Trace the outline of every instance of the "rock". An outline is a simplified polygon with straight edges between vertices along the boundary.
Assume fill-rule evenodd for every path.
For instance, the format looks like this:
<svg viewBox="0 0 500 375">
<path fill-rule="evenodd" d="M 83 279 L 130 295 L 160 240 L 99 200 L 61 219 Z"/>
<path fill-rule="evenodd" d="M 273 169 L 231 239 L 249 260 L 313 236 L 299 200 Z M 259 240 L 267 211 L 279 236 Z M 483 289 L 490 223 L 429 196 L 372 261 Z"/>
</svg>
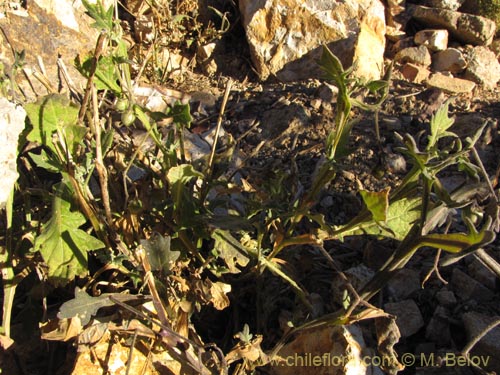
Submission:
<svg viewBox="0 0 500 375">
<path fill-rule="evenodd" d="M 484 17 L 454 11 L 445 9 L 432 8 L 421 6 L 414 6 L 412 9 L 413 18 L 417 21 L 428 27 L 439 28 L 444 28 L 448 30 L 453 37 L 462 42 L 477 45 L 490 45 L 495 34 L 496 28 L 495 22 Z"/>
<path fill-rule="evenodd" d="M 440 305 L 444 307 L 449 308 L 453 307 L 457 302 L 457 300 L 453 292 L 443 288 L 443 289 L 438 292 L 437 291 L 436 298 Z"/>
<path fill-rule="evenodd" d="M 478 47 L 474 47 L 470 52 L 468 65 L 465 74 L 465 78 L 481 84 L 488 89 L 494 89 L 500 79 L 500 64 L 495 55 L 492 51 L 485 47 L 480 46 Z"/>
<path fill-rule="evenodd" d="M 453 73 L 458 73 L 464 70 L 467 65 L 467 63 L 463 54 L 461 51 L 455 48 L 448 48 L 433 55 L 433 61 L 432 68 L 437 71 L 441 72 L 446 71 Z"/>
<path fill-rule="evenodd" d="M 452 10 L 456 11 L 457 10 L 461 7 L 465 0 L 428 0 L 424 2 L 426 6 L 445 9 Z"/>
<path fill-rule="evenodd" d="M 322 44 L 327 44 L 336 55 L 340 57 L 345 68 L 352 65 L 354 61 L 363 61 L 353 70 L 356 76 L 368 79 L 379 79 L 382 73 L 385 44 L 385 8 L 380 0 L 343 1 L 326 0 L 319 2 L 315 0 L 240 0 L 239 5 L 243 25 L 250 48 L 252 61 L 261 79 L 265 80 L 271 75 L 276 75 L 280 80 L 289 81 L 322 76 L 316 61 L 322 54 Z"/>
<path fill-rule="evenodd" d="M 469 273 L 472 277 L 483 285 L 492 290 L 496 290 L 496 285 L 497 279 L 496 275 L 484 264 L 478 258 L 474 258 L 470 264 L 468 265 L 468 269 Z"/>
<path fill-rule="evenodd" d="M 427 81 L 427 85 L 431 87 L 440 89 L 449 93 L 466 93 L 470 92 L 475 88 L 476 84 L 468 80 L 447 76 L 441 73 L 437 73 L 432 75 Z"/>
<path fill-rule="evenodd" d="M 268 110 L 263 113 L 261 124 L 263 137 L 269 140 L 274 140 L 284 135 L 295 131 L 297 128 L 306 126 L 310 118 L 310 114 L 304 107 L 294 103 L 288 105 L 280 106 Z"/>
<path fill-rule="evenodd" d="M 408 297 L 416 291 L 421 289 L 420 278 L 418 272 L 414 270 L 405 268 L 396 273 L 392 279 L 388 283 L 386 287 L 387 291 L 391 298 L 398 300 L 404 299 Z"/>
<path fill-rule="evenodd" d="M 495 57 L 496 55 L 498 61 L 500 62 L 500 39 L 495 39 L 489 47 L 495 54 Z"/>
<path fill-rule="evenodd" d="M 449 320 L 448 313 L 447 309 L 439 305 L 435 310 L 433 316 L 428 324 L 426 329 L 426 333 L 425 337 L 429 340 L 443 346 L 449 344 L 451 341 L 451 336 Z"/>
<path fill-rule="evenodd" d="M 0 98 L 0 144 L 2 144 L 0 156 L 0 209 L 4 208 L 16 181 L 18 178 L 17 166 L 18 144 L 18 138 L 23 129 L 24 131 L 26 112 L 21 106 L 17 106 L 1 96 Z"/>
<path fill-rule="evenodd" d="M 472 355 L 481 357 L 487 360 L 489 359 L 489 363 L 485 366 L 480 366 L 489 371 L 495 371 L 496 374 L 500 373 L 500 359 L 497 354 L 500 353 L 500 326 L 497 325 L 472 348 Z M 487 326 L 500 319 L 498 316 L 494 317 L 490 317 L 476 312 L 471 312 L 463 314 L 462 318 L 467 336 L 469 341 L 477 337 Z"/>
<path fill-rule="evenodd" d="M 410 63 L 406 63 L 401 69 L 401 72 L 404 78 L 410 82 L 421 83 L 427 79 L 430 75 L 430 71 L 425 67 Z"/>
<path fill-rule="evenodd" d="M 479 302 L 485 301 L 489 301 L 494 298 L 494 293 L 489 289 L 457 268 L 455 268 L 452 273 L 451 286 L 456 295 L 462 300 L 467 301 L 465 300 L 473 299 Z"/>
<path fill-rule="evenodd" d="M 422 65 L 422 66 L 426 67 L 431 65 L 431 56 L 428 49 L 422 45 L 418 47 L 411 47 L 405 48 L 401 50 L 395 55 L 395 60 L 403 63 L 411 62 L 410 63 Z"/>
<path fill-rule="evenodd" d="M 269 373 L 273 375 L 293 375 L 310 374 L 313 367 L 314 374 L 323 375 L 333 374 L 337 375 L 346 374 L 368 374 L 370 362 L 366 360 L 368 348 L 365 343 L 362 332 L 360 327 L 354 324 L 349 326 L 325 326 L 312 330 L 304 331 L 296 335 L 293 340 L 284 345 L 278 353 L 278 358 L 282 359 L 282 363 L 277 363 L 269 368 Z"/>
<path fill-rule="evenodd" d="M 420 31 L 415 34 L 414 41 L 416 45 L 422 45 L 426 46 L 429 50 L 434 51 L 441 51 L 446 49 L 448 45 L 448 31 L 440 29 L 437 30 L 433 29 L 426 29 Z"/>
<path fill-rule="evenodd" d="M 24 67 L 36 92 L 35 94 L 27 80 L 21 78 L 18 83 L 28 98 L 34 100 L 37 95 L 47 94 L 47 88 L 40 83 L 33 75 L 34 70 L 40 72 L 37 56 L 39 55 L 44 64 L 47 78 L 52 86 L 51 90 L 56 92 L 59 86 L 65 87 L 65 82 L 60 79 L 61 75 L 57 63 L 59 55 L 66 66 L 69 76 L 75 84 L 84 87 L 86 80 L 73 66 L 74 59 L 79 54 L 84 56 L 90 51 L 94 50 L 99 30 L 89 27 L 92 21 L 84 12 L 81 2 L 74 2 L 80 4 L 78 8 L 74 8 L 71 1 L 48 2 L 54 6 L 46 6 L 43 2 L 29 1 L 27 7 L 27 11 L 23 13 L 11 13 L 7 12 L 5 17 L 0 20 L 0 25 L 5 32 L 1 37 L 0 50 L 0 58 L 8 71 L 14 63 L 11 48 L 17 51 L 25 50 Z M 17 76 L 22 78 L 22 73 Z"/>
<path fill-rule="evenodd" d="M 318 89 L 317 92 L 317 96 L 324 102 L 333 102 L 335 99 L 338 93 L 338 88 L 335 86 L 327 83 L 323 83 Z"/>
<path fill-rule="evenodd" d="M 388 303 L 384 305 L 384 310 L 389 313 L 397 317 L 396 322 L 401 334 L 402 338 L 408 337 L 414 334 L 420 330 L 424 325 L 423 318 L 417 305 L 413 300 L 402 300 L 404 301 L 393 303 Z"/>
</svg>

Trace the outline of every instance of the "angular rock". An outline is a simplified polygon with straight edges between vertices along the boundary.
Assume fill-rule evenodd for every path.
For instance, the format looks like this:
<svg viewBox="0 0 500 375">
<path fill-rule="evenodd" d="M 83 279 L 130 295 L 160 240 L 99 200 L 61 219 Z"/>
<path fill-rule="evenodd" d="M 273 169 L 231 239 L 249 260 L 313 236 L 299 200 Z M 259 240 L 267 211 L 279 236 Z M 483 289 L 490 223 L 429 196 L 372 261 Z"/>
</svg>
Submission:
<svg viewBox="0 0 500 375">
<path fill-rule="evenodd" d="M 498 325 L 494 328 L 475 345 L 471 351 L 472 355 L 479 356 L 489 360 L 487 365 L 483 367 L 489 371 L 495 371 L 496 374 L 500 373 L 500 359 L 497 354 L 500 353 L 500 327 Z M 487 316 L 476 312 L 471 312 L 463 314 L 462 318 L 467 336 L 469 341 L 478 336 L 487 326 L 500 319 L 498 316 L 494 317 Z"/>
<path fill-rule="evenodd" d="M 465 78 L 481 84 L 486 88 L 490 89 L 494 89 L 500 79 L 500 64 L 496 57 L 494 52 L 485 47 L 479 46 L 474 48 L 473 48 L 469 55 L 469 62 L 465 74 Z"/>
<path fill-rule="evenodd" d="M 386 286 L 387 292 L 392 298 L 396 300 L 400 300 L 404 299 L 408 297 L 414 292 L 421 289 L 420 278 L 418 272 L 414 270 L 405 268 L 396 273 Z"/>
<path fill-rule="evenodd" d="M 426 333 L 425 337 L 429 340 L 434 342 L 440 345 L 445 345 L 449 344 L 451 340 L 451 336 L 449 320 L 448 311 L 444 307 L 438 306 L 435 310 L 433 316 L 428 324 L 426 329 Z"/>
<path fill-rule="evenodd" d="M 434 51 L 441 51 L 446 49 L 448 45 L 448 31 L 441 29 L 426 29 L 420 31 L 415 34 L 414 40 L 416 45 L 422 45 L 426 46 L 429 50 Z"/>
<path fill-rule="evenodd" d="M 20 134 L 24 129 L 25 123 L 26 112 L 21 106 L 17 106 L 13 103 L 0 96 L 0 144 L 2 144 L 0 151 L 0 209 L 4 208 L 11 192 L 18 177 L 17 166 L 18 142 L 18 138 Z"/>
<path fill-rule="evenodd" d="M 24 14 L 7 12 L 5 17 L 0 20 L 0 25 L 5 32 L 0 37 L 0 58 L 9 70 L 13 62 L 11 47 L 17 51 L 25 51 L 24 67 L 37 94 L 42 95 L 47 93 L 47 88 L 40 83 L 33 75 L 34 70 L 40 72 L 37 56 L 41 58 L 45 67 L 47 78 L 55 92 L 60 85 L 65 86 L 64 81 L 60 82 L 61 73 L 58 67 L 58 55 L 64 63 L 72 80 L 77 84 L 84 85 L 86 80 L 73 66 L 73 61 L 78 54 L 85 56 L 87 52 L 93 50 L 97 41 L 98 31 L 88 26 L 93 22 L 85 13 L 82 5 L 77 9 L 73 8 L 71 1 L 51 2 L 58 7 L 49 7 L 45 10 L 35 2 L 30 1 L 27 6 L 27 10 Z M 36 96 L 28 82 L 20 78 L 19 84 L 29 99 L 35 99 Z M 61 9 L 64 9 L 63 15 L 57 12 Z M 64 24 L 60 19 L 64 18 Z M 5 37 L 10 42 L 6 42 Z"/>
<path fill-rule="evenodd" d="M 467 65 L 466 59 L 461 51 L 455 48 L 448 48 L 433 55 L 433 61 L 432 68 L 437 71 L 441 72 L 446 71 L 453 73 L 458 73 L 464 70 Z"/>
<path fill-rule="evenodd" d="M 428 49 L 422 45 L 418 47 L 411 47 L 405 48 L 399 51 L 395 56 L 395 60 L 403 63 L 407 63 L 407 62 L 421 65 L 426 67 L 431 65 L 431 56 Z"/>
<path fill-rule="evenodd" d="M 417 83 L 421 83 L 427 79 L 430 75 L 430 71 L 425 67 L 410 63 L 407 63 L 402 67 L 401 72 L 404 78 L 410 82 Z"/>
<path fill-rule="evenodd" d="M 477 45 L 490 45 L 495 34 L 496 28 L 495 22 L 484 17 L 454 11 L 445 9 L 432 8 L 421 6 L 414 6 L 412 9 L 414 19 L 428 27 L 447 29 L 453 37 L 462 42 Z"/>
<path fill-rule="evenodd" d="M 496 289 L 497 278 L 495 274 L 483 263 L 478 258 L 474 258 L 468 266 L 468 270 L 470 275 L 476 280 L 488 288 L 492 290 Z"/>
<path fill-rule="evenodd" d="M 389 313 L 397 317 L 396 322 L 401 334 L 402 338 L 408 337 L 414 334 L 420 330 L 424 325 L 423 318 L 417 305 L 413 300 L 404 300 L 404 301 L 393 303 L 388 303 L 384 305 L 384 310 Z"/>
<path fill-rule="evenodd" d="M 449 93 L 466 93 L 470 92 L 475 88 L 476 84 L 471 81 L 458 78 L 455 78 L 451 76 L 447 76 L 441 73 L 434 73 L 426 82 L 428 86 L 440 89 Z"/>
<path fill-rule="evenodd" d="M 457 302 L 457 300 L 453 292 L 445 289 L 440 290 L 436 295 L 436 298 L 441 306 L 448 308 L 453 307 Z"/>
<path fill-rule="evenodd" d="M 464 2 L 466 0 L 428 0 L 424 2 L 426 6 L 445 9 L 452 10 L 458 10 Z"/>
<path fill-rule="evenodd" d="M 289 81 L 321 76 L 321 72 L 316 62 L 322 52 L 322 44 L 327 44 L 340 59 L 346 68 L 356 61 L 360 61 L 353 74 L 368 79 L 377 79 L 381 76 L 383 65 L 383 56 L 385 48 L 385 8 L 380 0 L 343 1 L 327 0 L 322 1 L 310 0 L 240 0 L 239 6 L 246 35 L 250 48 L 252 61 L 261 79 L 266 79 L 271 75 L 276 75 L 280 80 Z"/>
<path fill-rule="evenodd" d="M 455 268 L 452 273 L 451 286 L 456 295 L 462 300 L 466 301 L 472 299 L 476 300 L 477 302 L 488 301 L 492 300 L 495 296 L 494 292 L 489 289 L 457 268 Z"/>
</svg>

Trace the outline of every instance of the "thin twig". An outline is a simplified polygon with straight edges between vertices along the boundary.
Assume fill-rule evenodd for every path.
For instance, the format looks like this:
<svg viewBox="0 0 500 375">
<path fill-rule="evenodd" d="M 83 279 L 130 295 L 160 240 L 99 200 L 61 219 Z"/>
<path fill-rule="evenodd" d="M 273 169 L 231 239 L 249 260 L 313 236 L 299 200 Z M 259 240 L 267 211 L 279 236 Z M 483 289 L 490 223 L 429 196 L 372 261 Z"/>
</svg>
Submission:
<svg viewBox="0 0 500 375">
<path fill-rule="evenodd" d="M 79 123 L 83 122 L 83 119 L 88 106 L 94 76 L 97 69 L 98 61 L 104 49 L 104 47 L 107 37 L 105 32 L 101 32 L 99 36 L 97 41 L 93 59 L 92 60 L 92 64 L 90 70 L 84 95 L 80 109 L 78 117 Z"/>
<path fill-rule="evenodd" d="M 484 329 L 466 345 L 462 351 L 463 355 L 468 358 L 469 357 L 469 353 L 474 346 L 485 336 L 492 330 L 497 326 L 500 325 L 500 319 L 496 319 Z"/>
<path fill-rule="evenodd" d="M 93 118 L 93 129 L 96 145 L 96 157 L 95 162 L 100 184 L 102 200 L 108 225 L 112 225 L 112 220 L 108 184 L 108 175 L 103 161 L 101 137 L 101 123 L 99 117 L 99 112 L 97 91 L 95 85 L 92 85 Z"/>
<path fill-rule="evenodd" d="M 210 155 L 207 168 L 209 177 L 211 176 L 213 169 L 213 162 L 216 150 L 219 135 L 227 102 L 229 97 L 229 96 L 233 81 L 230 78 L 227 83 L 221 106 L 217 123 L 215 135 L 213 141 L 212 149 Z"/>
</svg>

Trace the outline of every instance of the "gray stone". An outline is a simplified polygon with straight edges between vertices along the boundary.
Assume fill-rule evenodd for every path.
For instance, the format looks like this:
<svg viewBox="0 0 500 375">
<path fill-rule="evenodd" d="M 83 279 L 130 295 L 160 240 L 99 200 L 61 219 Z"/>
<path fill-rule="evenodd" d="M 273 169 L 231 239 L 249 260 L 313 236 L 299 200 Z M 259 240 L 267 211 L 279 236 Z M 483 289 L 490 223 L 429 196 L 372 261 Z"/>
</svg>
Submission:
<svg viewBox="0 0 500 375">
<path fill-rule="evenodd" d="M 468 269 L 469 273 L 472 277 L 483 285 L 492 290 L 495 290 L 496 286 L 497 278 L 495 274 L 484 264 L 478 259 L 474 258 L 470 264 L 468 265 Z"/>
<path fill-rule="evenodd" d="M 431 62 L 431 56 L 429 50 L 424 46 L 422 45 L 418 47 L 411 47 L 405 48 L 399 51 L 395 56 L 395 60 L 404 63 L 412 63 L 421 65 L 425 67 L 430 66 Z"/>
<path fill-rule="evenodd" d="M 465 78 L 481 84 L 488 89 L 494 89 L 500 79 L 500 64 L 495 55 L 496 54 L 486 47 L 479 46 L 474 48 L 470 51 L 468 65 L 465 74 Z"/>
<path fill-rule="evenodd" d="M 439 28 L 444 28 L 448 30 L 453 37 L 462 42 L 477 45 L 489 45 L 492 41 L 495 34 L 496 28 L 495 22 L 487 18 L 470 14 L 463 13 L 445 9 L 432 8 L 421 6 L 412 6 L 413 18 L 428 27 Z"/>
<path fill-rule="evenodd" d="M 416 291 L 421 289 L 420 279 L 419 272 L 414 270 L 405 268 L 396 273 L 392 279 L 388 282 L 387 287 L 387 291 L 391 297 L 396 300 L 400 300 L 404 299 L 408 297 Z"/>
<path fill-rule="evenodd" d="M 436 295 L 436 298 L 441 306 L 448 308 L 450 308 L 457 304 L 457 300 L 453 292 L 443 288 L 443 289 L 439 291 Z"/>
<path fill-rule="evenodd" d="M 457 268 L 455 268 L 452 273 L 451 286 L 456 295 L 462 300 L 466 301 L 467 300 L 473 299 L 479 302 L 485 301 L 489 301 L 494 298 L 494 293 L 489 289 Z"/>
<path fill-rule="evenodd" d="M 441 29 L 426 29 L 417 32 L 414 37 L 415 44 L 420 45 L 425 45 L 429 50 L 434 51 L 438 51 L 445 50 L 448 45 L 448 31 Z"/>
<path fill-rule="evenodd" d="M 480 356 L 489 362 L 484 368 L 489 371 L 495 371 L 497 374 L 500 373 L 500 358 L 498 355 L 500 352 L 500 326 L 497 325 L 473 347 L 471 353 L 476 356 Z M 472 312 L 463 314 L 462 319 L 469 342 L 476 337 L 487 327 L 494 322 L 499 320 L 500 316 L 491 317 L 476 312 Z"/>
<path fill-rule="evenodd" d="M 463 54 L 461 51 L 455 48 L 449 48 L 433 55 L 433 61 L 432 68 L 437 71 L 447 71 L 453 73 L 458 73 L 464 70 L 467 65 L 467 63 Z"/>
<path fill-rule="evenodd" d="M 396 322 L 401 334 L 402 338 L 408 337 L 414 334 L 420 330 L 424 325 L 423 318 L 417 305 L 413 300 L 403 300 L 403 301 L 392 303 L 388 303 L 384 305 L 384 310 L 389 313 L 397 317 Z"/>
<path fill-rule="evenodd" d="M 251 58 L 261 79 L 266 79 L 271 75 L 276 75 L 280 80 L 289 81 L 321 76 L 322 72 L 317 65 L 316 61 L 322 54 L 322 44 L 327 44 L 337 56 L 341 57 L 342 62 L 346 68 L 359 60 L 354 70 L 356 76 L 368 79 L 379 79 L 383 68 L 383 56 L 385 49 L 385 10 L 381 0 L 362 0 L 358 1 L 346 0 L 326 0 L 322 1 L 310 0 L 240 0 L 239 5 L 243 25 L 250 48 Z"/>
<path fill-rule="evenodd" d="M 451 76 L 447 76 L 441 73 L 437 73 L 432 75 L 426 82 L 428 86 L 440 89 L 446 92 L 451 93 L 466 93 L 471 92 L 475 88 L 476 84 L 471 81 L 453 77 Z"/>
<path fill-rule="evenodd" d="M 438 306 L 434 312 L 433 316 L 430 321 L 426 329 L 426 333 L 425 337 L 430 340 L 440 345 L 448 345 L 451 341 L 451 336 L 448 312 L 444 307 Z"/>
</svg>

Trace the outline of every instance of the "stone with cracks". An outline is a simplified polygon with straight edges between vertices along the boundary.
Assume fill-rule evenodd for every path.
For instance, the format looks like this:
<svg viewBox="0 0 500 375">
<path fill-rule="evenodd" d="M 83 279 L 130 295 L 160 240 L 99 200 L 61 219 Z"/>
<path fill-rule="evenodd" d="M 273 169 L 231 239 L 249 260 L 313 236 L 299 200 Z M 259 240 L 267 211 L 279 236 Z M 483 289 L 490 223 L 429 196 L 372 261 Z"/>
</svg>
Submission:
<svg viewBox="0 0 500 375">
<path fill-rule="evenodd" d="M 276 75 L 280 80 L 291 81 L 321 76 L 322 72 L 315 61 L 321 56 L 322 44 L 327 44 L 340 59 L 346 68 L 356 61 L 360 62 L 355 66 L 354 74 L 365 79 L 379 79 L 383 69 L 383 56 L 385 48 L 385 21 L 384 6 L 380 0 L 344 0 L 340 1 L 328 0 L 240 0 L 239 5 L 253 63 L 261 79 L 265 80 L 272 75 Z"/>
<path fill-rule="evenodd" d="M 500 79 L 500 64 L 497 59 L 494 52 L 493 52 L 486 47 L 479 46 L 473 48 L 470 52 L 469 56 L 470 56 L 465 74 L 465 78 L 481 84 L 488 89 L 494 89 Z"/>
<path fill-rule="evenodd" d="M 425 26 L 435 28 L 442 28 L 447 29 L 454 38 L 459 41 L 475 45 L 488 45 L 492 42 L 496 29 L 496 25 L 494 21 L 480 16 L 444 9 L 419 6 L 412 6 L 411 10 L 414 19 Z"/>
<path fill-rule="evenodd" d="M 467 65 L 467 63 L 463 54 L 460 50 L 454 48 L 450 48 L 439 52 L 433 55 L 433 62 L 432 66 L 434 70 L 442 72 L 443 71 L 447 71 L 453 73 L 458 73 L 464 70 Z"/>
<path fill-rule="evenodd" d="M 58 56 L 67 69 L 70 78 L 76 86 L 84 87 L 86 80 L 73 66 L 75 57 L 80 53 L 83 57 L 90 51 L 94 50 L 98 35 L 98 30 L 90 27 L 92 20 L 84 12 L 83 5 L 74 4 L 68 0 L 59 0 L 55 2 L 40 0 L 39 2 L 31 1 L 27 3 L 27 9 L 15 12 L 7 12 L 4 18 L 0 19 L 0 25 L 4 31 L 0 37 L 0 58 L 9 72 L 14 61 L 12 49 L 19 52 L 25 50 L 24 70 L 28 75 L 35 91 L 34 93 L 30 84 L 23 79 L 23 74 L 18 74 L 18 83 L 28 99 L 35 99 L 37 95 L 43 95 L 50 91 L 57 92 L 60 86 L 65 87 L 61 69 L 58 65 Z M 35 77 L 41 72 L 39 60 L 43 62 L 47 80 L 46 84 L 42 85 Z"/>
</svg>

